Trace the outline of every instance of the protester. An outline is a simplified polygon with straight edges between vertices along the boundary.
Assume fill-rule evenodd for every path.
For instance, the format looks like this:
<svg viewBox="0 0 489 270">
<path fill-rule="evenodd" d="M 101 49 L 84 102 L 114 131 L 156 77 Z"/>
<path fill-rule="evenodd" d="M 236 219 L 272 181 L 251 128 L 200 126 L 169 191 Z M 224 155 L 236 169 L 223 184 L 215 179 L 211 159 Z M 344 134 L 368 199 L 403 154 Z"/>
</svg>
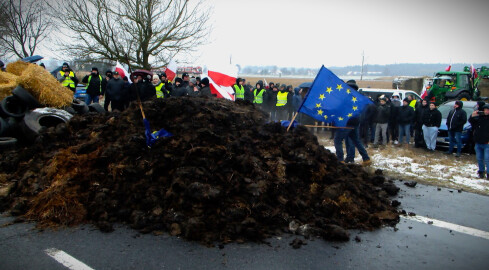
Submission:
<svg viewBox="0 0 489 270">
<path fill-rule="evenodd" d="M 287 90 L 285 85 L 281 85 L 280 90 L 277 94 L 277 100 L 275 108 L 276 112 L 276 121 L 288 120 L 288 116 L 289 108 L 291 105 L 293 96 Z"/>
<path fill-rule="evenodd" d="M 243 78 L 243 86 L 245 91 L 244 98 L 244 99 L 248 101 L 253 102 L 254 97 L 253 96 L 253 88 L 249 82 L 246 82 L 246 79 Z"/>
<path fill-rule="evenodd" d="M 239 100 L 237 99 L 244 100 L 245 98 L 245 90 L 243 84 L 244 83 L 243 79 L 237 77 L 236 82 L 233 86 L 233 88 L 235 92 L 235 100 Z"/>
<path fill-rule="evenodd" d="M 366 166 L 371 164 L 371 161 L 369 157 L 367 152 L 363 146 L 359 138 L 359 128 L 360 120 L 358 116 L 355 116 L 350 118 L 347 122 L 347 128 L 342 128 L 337 130 L 334 139 L 334 143 L 337 157 L 340 162 L 354 163 L 355 149 L 356 147 L 363 159 L 362 165 Z M 345 140 L 347 155 L 346 160 L 343 160 L 343 146 L 342 141 Z M 358 86 L 352 82 L 348 82 L 349 86 L 358 91 Z"/>
<path fill-rule="evenodd" d="M 423 114 L 422 125 L 423 134 L 426 145 L 428 151 L 434 152 L 436 147 L 436 141 L 438 133 L 438 130 L 441 124 L 442 119 L 442 115 L 436 107 L 435 103 L 431 102 L 429 105 L 429 110 Z"/>
<path fill-rule="evenodd" d="M 168 94 L 166 90 L 165 85 L 160 78 L 162 78 L 154 73 L 152 83 L 154 87 L 155 85 L 156 97 L 159 98 L 163 98 L 168 97 Z"/>
<path fill-rule="evenodd" d="M 197 84 L 197 82 L 196 78 L 192 78 L 189 80 L 189 84 L 187 88 L 187 95 L 190 96 L 199 96 L 200 94 L 200 88 Z"/>
<path fill-rule="evenodd" d="M 106 96 L 108 96 L 110 100 L 111 104 L 111 108 L 113 112 L 115 110 L 122 111 L 125 109 L 124 107 L 126 103 L 126 100 L 128 96 L 124 91 L 124 82 L 120 77 L 119 73 L 116 70 L 113 74 L 113 78 L 107 83 Z"/>
<path fill-rule="evenodd" d="M 278 85 L 273 85 L 273 87 L 269 88 L 266 93 L 265 107 L 265 111 L 269 112 L 270 114 L 270 121 L 275 121 L 276 119 L 276 105 L 277 101 Z"/>
<path fill-rule="evenodd" d="M 183 73 L 182 76 L 182 86 L 186 88 L 188 86 L 190 79 L 190 78 L 188 73 Z"/>
<path fill-rule="evenodd" d="M 409 145 L 410 139 L 410 131 L 411 123 L 412 123 L 415 116 L 415 113 L 413 109 L 409 104 L 409 101 L 406 97 L 403 101 L 403 106 L 400 107 L 398 115 L 397 120 L 399 127 L 399 146 L 402 146 L 403 142 L 403 138 L 405 135 L 406 139 L 405 142 L 407 147 Z"/>
<path fill-rule="evenodd" d="M 414 130 L 414 147 L 419 148 L 424 148 L 426 145 L 424 140 L 423 129 L 423 120 L 424 114 L 430 110 L 429 104 L 428 100 L 425 99 L 421 101 L 421 106 L 418 107 L 415 112 L 414 125 L 415 125 Z"/>
<path fill-rule="evenodd" d="M 379 104 L 376 109 L 376 113 L 374 119 L 376 125 L 374 142 L 374 146 L 376 149 L 379 145 L 380 136 L 382 136 L 383 143 L 381 144 L 386 145 L 387 143 L 387 131 L 388 123 L 390 115 L 390 109 L 386 104 L 386 99 L 384 98 L 380 98 L 379 100 Z"/>
<path fill-rule="evenodd" d="M 489 104 L 485 104 L 482 108 L 483 111 L 476 110 L 470 115 L 469 121 L 471 125 L 474 130 L 474 136 L 476 156 L 478 163 L 478 174 L 479 178 L 484 178 L 485 176 L 488 181 L 489 179 Z"/>
<path fill-rule="evenodd" d="M 259 80 L 256 84 L 256 87 L 253 92 L 253 102 L 258 108 L 263 110 L 264 108 L 264 103 L 266 99 L 266 89 L 263 88 L 263 81 Z"/>
<path fill-rule="evenodd" d="M 97 67 L 92 67 L 91 74 L 87 75 L 82 79 L 82 83 L 86 84 L 85 90 L 86 88 L 86 94 L 85 103 L 88 105 L 92 103 L 99 103 L 99 98 L 101 97 L 102 91 L 102 86 L 106 84 L 106 80 L 105 82 L 100 74 Z"/>
<path fill-rule="evenodd" d="M 185 96 L 188 94 L 187 91 L 186 87 L 183 85 L 183 81 L 182 79 L 177 77 L 175 80 L 174 84 L 173 91 L 171 94 L 172 96 L 179 97 Z"/>
<path fill-rule="evenodd" d="M 171 94 L 173 85 L 172 84 L 168 79 L 166 73 L 164 72 L 159 75 L 161 81 L 164 86 L 164 89 L 166 89 L 166 95 L 168 98 Z"/>
<path fill-rule="evenodd" d="M 78 80 L 76 76 L 67 63 L 66 62 L 62 64 L 62 69 L 58 72 L 57 76 L 57 80 L 64 86 L 74 92 L 76 91 L 76 86 L 78 82 Z"/>
<path fill-rule="evenodd" d="M 391 140 L 395 146 L 399 143 L 399 128 L 397 120 L 397 118 L 401 104 L 400 96 L 398 92 L 394 92 L 391 98 L 391 102 L 390 107 L 391 109 L 389 123 L 388 127 L 388 131 L 391 137 Z"/>
<path fill-rule="evenodd" d="M 201 81 L 200 85 L 201 85 L 200 95 L 203 96 L 209 97 L 213 97 L 212 93 L 211 92 L 209 84 L 210 84 L 209 79 L 207 78 L 203 78 Z"/>
<path fill-rule="evenodd" d="M 105 74 L 105 79 L 106 83 L 102 86 L 101 95 L 104 96 L 104 108 L 107 112 L 108 111 L 108 107 L 110 104 L 111 103 L 110 98 L 111 97 L 106 94 L 106 86 L 109 81 L 113 78 L 113 73 L 111 70 L 107 70 Z"/>
<path fill-rule="evenodd" d="M 466 113 L 463 109 L 463 102 L 459 100 L 456 100 L 453 109 L 449 112 L 446 123 L 447 124 L 449 139 L 449 148 L 446 154 L 452 154 L 454 149 L 455 143 L 457 144 L 457 152 L 456 157 L 460 157 L 462 148 L 461 136 L 464 126 L 467 121 L 467 117 Z"/>
<path fill-rule="evenodd" d="M 153 76 L 152 76 L 148 74 L 144 76 L 138 75 L 131 86 L 129 95 L 129 99 L 130 101 L 134 101 L 138 99 L 138 95 L 141 101 L 149 100 L 150 99 L 156 95 L 156 90 L 153 84 L 152 83 Z"/>
</svg>

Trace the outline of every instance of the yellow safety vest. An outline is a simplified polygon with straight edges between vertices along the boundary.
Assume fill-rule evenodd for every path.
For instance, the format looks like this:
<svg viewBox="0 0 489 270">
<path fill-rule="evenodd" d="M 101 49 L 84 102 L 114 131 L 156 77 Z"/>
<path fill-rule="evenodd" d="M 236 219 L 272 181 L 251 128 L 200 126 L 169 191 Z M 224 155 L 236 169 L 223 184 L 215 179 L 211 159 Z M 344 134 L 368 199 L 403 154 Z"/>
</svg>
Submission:
<svg viewBox="0 0 489 270">
<path fill-rule="evenodd" d="M 244 87 L 241 85 L 239 85 L 235 84 L 234 87 L 235 91 L 235 95 L 236 99 L 244 99 Z"/>
<path fill-rule="evenodd" d="M 277 94 L 277 101 L 276 105 L 277 107 L 284 106 L 287 104 L 287 97 L 289 93 L 290 92 L 283 92 L 283 93 L 279 91 Z"/>
<path fill-rule="evenodd" d="M 413 99 L 410 103 L 409 106 L 411 106 L 413 109 L 414 111 L 416 108 L 416 100 Z"/>
<path fill-rule="evenodd" d="M 263 102 L 263 95 L 265 91 L 264 89 L 260 89 L 260 91 L 257 95 L 257 90 L 259 89 L 255 89 L 254 92 L 254 98 L 253 103 L 258 104 L 262 104 Z"/>
<path fill-rule="evenodd" d="M 156 97 L 159 98 L 164 98 L 164 94 L 161 89 L 166 85 L 163 83 L 161 83 L 155 87 L 156 91 Z"/>
<path fill-rule="evenodd" d="M 88 82 L 85 88 L 86 89 L 88 89 L 88 87 L 90 83 L 92 76 L 91 74 L 88 78 Z M 102 82 L 102 78 L 99 74 L 98 76 L 99 76 L 100 91 L 102 91 L 102 86 L 101 88 Z"/>
<path fill-rule="evenodd" d="M 66 78 L 62 83 L 63 86 L 71 88 L 75 88 L 75 84 L 73 80 L 71 79 L 75 76 L 73 72 L 71 70 L 69 74 Z M 63 76 L 64 78 L 65 72 L 61 70 L 59 71 L 61 75 L 62 76 Z"/>
</svg>

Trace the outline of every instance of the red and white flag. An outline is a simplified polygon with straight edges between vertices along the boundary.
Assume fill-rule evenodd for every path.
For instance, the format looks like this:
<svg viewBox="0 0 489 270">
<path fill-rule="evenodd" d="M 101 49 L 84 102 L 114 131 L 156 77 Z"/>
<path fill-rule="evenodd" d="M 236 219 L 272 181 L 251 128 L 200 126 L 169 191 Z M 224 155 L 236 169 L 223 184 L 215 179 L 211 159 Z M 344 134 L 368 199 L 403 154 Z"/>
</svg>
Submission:
<svg viewBox="0 0 489 270">
<path fill-rule="evenodd" d="M 451 70 L 451 64 L 449 64 L 449 66 L 444 70 L 448 72 Z"/>
<path fill-rule="evenodd" d="M 173 58 L 166 68 L 165 72 L 169 81 L 173 82 L 173 81 L 176 76 L 177 70 L 177 65 Z"/>
<path fill-rule="evenodd" d="M 235 99 L 234 91 L 233 86 L 236 82 L 237 71 L 234 71 L 232 67 L 220 70 L 220 72 L 208 68 L 206 74 L 209 79 L 211 92 L 211 93 L 215 95 L 219 98 L 223 98 L 234 101 Z"/>
<path fill-rule="evenodd" d="M 127 76 L 129 82 L 132 83 L 131 79 L 130 78 L 129 74 L 125 68 L 117 61 L 116 65 L 115 70 L 116 71 L 118 72 L 121 78 L 123 78 Z"/>
<path fill-rule="evenodd" d="M 476 70 L 473 65 L 474 64 L 471 64 L 471 68 L 470 69 L 473 80 L 474 79 L 478 78 L 478 74 Z"/>
<path fill-rule="evenodd" d="M 423 84 L 423 88 L 421 92 L 421 99 L 425 99 L 425 98 L 427 95 L 427 89 L 426 84 Z"/>
</svg>

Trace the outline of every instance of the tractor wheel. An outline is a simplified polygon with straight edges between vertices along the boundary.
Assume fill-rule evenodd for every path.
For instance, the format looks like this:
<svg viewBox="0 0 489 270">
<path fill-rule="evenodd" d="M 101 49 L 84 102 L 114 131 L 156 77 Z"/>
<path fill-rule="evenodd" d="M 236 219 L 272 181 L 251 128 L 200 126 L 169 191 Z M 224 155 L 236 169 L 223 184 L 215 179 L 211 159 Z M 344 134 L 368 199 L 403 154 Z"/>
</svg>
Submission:
<svg viewBox="0 0 489 270">
<path fill-rule="evenodd" d="M 464 92 L 462 93 L 460 93 L 457 97 L 456 99 L 459 100 L 463 101 L 467 101 L 471 99 L 470 95 L 468 93 Z"/>
</svg>

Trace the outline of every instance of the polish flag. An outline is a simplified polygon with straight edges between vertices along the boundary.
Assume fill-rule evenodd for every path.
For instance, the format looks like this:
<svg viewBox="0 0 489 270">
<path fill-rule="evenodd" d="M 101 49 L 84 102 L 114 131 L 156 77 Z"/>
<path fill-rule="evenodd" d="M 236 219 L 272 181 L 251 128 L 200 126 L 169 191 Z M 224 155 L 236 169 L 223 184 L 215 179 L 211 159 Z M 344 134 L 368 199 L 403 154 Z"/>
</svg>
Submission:
<svg viewBox="0 0 489 270">
<path fill-rule="evenodd" d="M 129 72 L 128 74 L 127 70 L 117 61 L 116 65 L 115 70 L 116 71 L 118 72 L 121 78 L 123 78 L 127 76 L 129 82 L 132 83 L 131 78 L 130 80 L 130 76 L 128 76 Z"/>
<path fill-rule="evenodd" d="M 451 70 L 451 64 L 449 64 L 449 66 L 444 70 L 448 72 Z"/>
<path fill-rule="evenodd" d="M 423 88 L 421 92 L 421 99 L 425 99 L 425 98 L 427 95 L 427 88 L 425 83 L 423 86 Z"/>
<path fill-rule="evenodd" d="M 209 79 L 210 85 L 211 93 L 219 98 L 223 98 L 234 101 L 235 99 L 234 91 L 233 86 L 236 82 L 237 70 L 233 70 L 233 68 L 227 68 L 219 70 L 221 72 L 214 71 L 214 69 L 207 69 L 207 72 L 204 72 Z"/>
<path fill-rule="evenodd" d="M 471 66 L 471 74 L 473 79 L 474 79 L 478 78 L 478 74 L 476 70 L 473 65 L 472 63 Z"/>
<path fill-rule="evenodd" d="M 167 76 L 167 79 L 172 82 L 176 76 L 177 70 L 177 65 L 173 58 L 166 68 L 165 72 Z"/>
</svg>

